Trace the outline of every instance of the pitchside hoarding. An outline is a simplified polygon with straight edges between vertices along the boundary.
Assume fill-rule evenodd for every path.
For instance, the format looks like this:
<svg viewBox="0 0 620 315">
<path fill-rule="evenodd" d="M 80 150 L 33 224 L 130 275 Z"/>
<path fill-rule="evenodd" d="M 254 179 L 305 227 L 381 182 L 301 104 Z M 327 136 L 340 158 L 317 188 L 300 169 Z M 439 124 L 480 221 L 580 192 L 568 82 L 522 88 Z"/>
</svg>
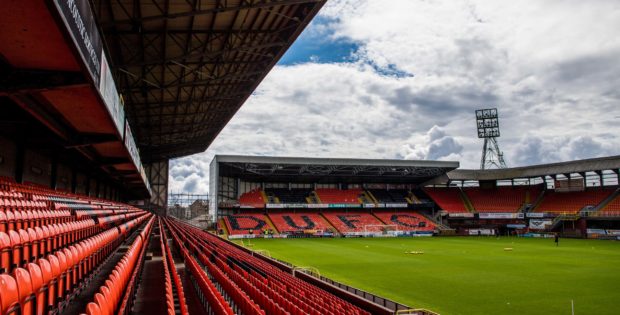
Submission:
<svg viewBox="0 0 620 315">
<path fill-rule="evenodd" d="M 524 214 L 522 213 L 479 213 L 478 216 L 481 219 L 522 219 L 524 218 Z"/>
<path fill-rule="evenodd" d="M 101 94 L 108 111 L 111 115 L 118 132 L 122 135 L 124 126 L 125 118 L 124 105 L 119 96 L 107 59 L 104 54 L 102 54 L 101 63 L 101 76 L 99 90 Z"/>
<path fill-rule="evenodd" d="M 125 125 L 125 133 L 124 142 L 125 146 L 127 149 L 137 170 L 140 171 L 142 167 L 138 148 L 137 148 L 130 126 L 128 122 L 126 122 Z"/>
<path fill-rule="evenodd" d="M 529 228 L 532 229 L 544 230 L 545 229 L 549 226 L 551 226 L 553 221 L 551 220 L 545 219 L 547 220 L 539 219 L 531 219 L 529 222 Z"/>
</svg>

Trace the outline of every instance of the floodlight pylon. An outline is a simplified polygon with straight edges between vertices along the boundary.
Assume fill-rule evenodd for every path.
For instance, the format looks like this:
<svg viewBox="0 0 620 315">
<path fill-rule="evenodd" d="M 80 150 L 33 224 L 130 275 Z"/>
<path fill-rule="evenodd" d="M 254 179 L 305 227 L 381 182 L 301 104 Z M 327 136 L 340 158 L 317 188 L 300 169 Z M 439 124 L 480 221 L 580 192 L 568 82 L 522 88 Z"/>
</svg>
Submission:
<svg viewBox="0 0 620 315">
<path fill-rule="evenodd" d="M 482 170 L 492 168 L 507 168 L 506 164 L 504 160 L 503 153 L 499 148 L 496 136 L 491 138 L 485 138 L 484 141 L 481 160 L 481 165 L 480 167 Z"/>
<path fill-rule="evenodd" d="M 499 126 L 498 112 L 496 108 L 491 108 L 487 109 L 475 110 L 478 137 L 484 139 L 480 168 L 484 170 L 492 167 L 499 168 L 506 168 L 506 164 L 504 160 L 503 153 L 499 148 L 497 139 L 500 135 Z"/>
</svg>

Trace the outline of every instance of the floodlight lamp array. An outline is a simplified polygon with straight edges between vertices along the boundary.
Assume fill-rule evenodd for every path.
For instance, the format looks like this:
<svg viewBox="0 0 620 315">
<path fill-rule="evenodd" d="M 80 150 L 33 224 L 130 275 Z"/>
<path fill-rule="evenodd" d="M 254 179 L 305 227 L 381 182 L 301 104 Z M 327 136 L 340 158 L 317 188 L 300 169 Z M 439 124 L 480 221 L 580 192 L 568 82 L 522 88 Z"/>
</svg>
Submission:
<svg viewBox="0 0 620 315">
<path fill-rule="evenodd" d="M 474 111 L 476 115 L 477 133 L 479 138 L 493 138 L 500 137 L 499 125 L 498 112 L 496 108 L 490 108 L 488 109 L 482 109 Z"/>
</svg>

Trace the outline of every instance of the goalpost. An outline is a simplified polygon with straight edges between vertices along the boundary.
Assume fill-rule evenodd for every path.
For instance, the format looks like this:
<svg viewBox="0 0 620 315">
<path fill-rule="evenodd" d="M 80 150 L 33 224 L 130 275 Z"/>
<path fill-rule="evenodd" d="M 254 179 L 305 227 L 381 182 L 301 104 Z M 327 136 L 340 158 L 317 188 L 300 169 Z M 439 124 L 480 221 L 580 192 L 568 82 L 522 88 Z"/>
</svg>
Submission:
<svg viewBox="0 0 620 315">
<path fill-rule="evenodd" d="M 398 225 L 390 224 L 373 224 L 371 225 L 365 225 L 364 228 L 363 236 L 384 237 L 394 237 L 400 235 L 401 231 L 399 230 Z"/>
</svg>

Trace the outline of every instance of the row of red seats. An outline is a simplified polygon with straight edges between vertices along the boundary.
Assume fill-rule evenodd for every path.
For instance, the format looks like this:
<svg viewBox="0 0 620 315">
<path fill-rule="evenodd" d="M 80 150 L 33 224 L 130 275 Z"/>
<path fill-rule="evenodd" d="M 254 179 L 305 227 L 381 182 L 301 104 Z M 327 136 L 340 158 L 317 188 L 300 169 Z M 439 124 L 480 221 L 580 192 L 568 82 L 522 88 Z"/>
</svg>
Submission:
<svg viewBox="0 0 620 315">
<path fill-rule="evenodd" d="M 13 197 L 16 199 L 6 199 L 0 198 L 0 212 L 2 209 L 9 210 L 36 210 L 36 209 L 40 210 L 49 208 L 49 206 L 46 202 L 42 201 L 21 200 L 22 197 Z M 13 193 L 15 192 L 10 192 Z"/>
<path fill-rule="evenodd" d="M 135 209 L 107 209 L 85 210 L 75 210 L 74 212 L 76 217 L 79 218 L 83 216 L 107 216 L 111 215 L 120 214 L 142 213 L 142 210 L 134 208 Z"/>
<path fill-rule="evenodd" d="M 553 190 L 547 190 L 541 203 L 536 207 L 535 212 L 543 212 L 564 213 L 575 214 L 587 205 L 594 206 L 599 204 L 613 192 L 613 190 L 607 189 L 594 189 L 592 190 L 565 192 L 557 192 Z"/>
<path fill-rule="evenodd" d="M 77 221 L 32 228 L 7 231 L 9 233 L 0 232 L 0 272 L 10 272 L 18 266 L 23 265 L 54 251 L 98 232 L 99 229 L 91 218 L 85 220 Z"/>
<path fill-rule="evenodd" d="M 118 225 L 119 222 L 141 215 L 140 213 L 131 213 L 129 214 L 122 214 L 103 217 L 99 217 L 97 218 L 98 224 L 100 227 L 104 228 L 108 226 Z"/>
<path fill-rule="evenodd" d="M 0 315 L 18 315 L 45 314 L 57 309 L 61 310 L 65 306 L 73 292 L 83 284 L 83 280 L 87 278 L 121 241 L 118 229 L 113 228 L 56 251 L 45 258 L 40 258 L 34 263 L 29 263 L 12 271 L 12 275 L 6 274 L 0 274 Z M 147 216 L 143 216 L 134 221 L 142 222 Z"/>
<path fill-rule="evenodd" d="M 219 292 L 215 285 L 206 274 L 202 268 L 198 264 L 194 258 L 183 244 L 175 231 L 171 229 L 173 240 L 180 250 L 184 258 L 184 262 L 187 269 L 190 280 L 196 289 L 199 299 L 207 314 L 214 314 L 231 315 L 235 314 L 230 305 Z"/>
<path fill-rule="evenodd" d="M 160 243 L 162 254 L 162 260 L 164 268 L 166 291 L 166 295 L 168 310 L 167 309 L 169 315 L 174 315 L 175 313 L 174 295 L 173 291 L 172 280 L 174 280 L 174 286 L 176 290 L 179 302 L 179 309 L 181 314 L 184 315 L 188 314 L 184 291 L 182 286 L 181 281 L 176 269 L 173 258 L 172 253 L 170 249 L 162 221 L 158 218 L 158 222 L 160 234 Z"/>
<path fill-rule="evenodd" d="M 57 211 L 39 210 L 33 211 L 27 210 L 29 211 L 0 211 L 0 231 L 5 232 L 11 230 L 33 228 L 51 224 L 65 223 L 73 220 L 70 211 Z"/>
<path fill-rule="evenodd" d="M 518 186 L 514 187 L 510 186 L 501 186 L 491 189 L 483 189 L 479 187 L 469 187 L 463 188 L 463 192 L 466 194 L 472 205 L 477 212 L 515 212 L 525 204 L 527 195 L 529 194 L 530 202 L 534 202 L 542 190 L 542 186 L 534 186 L 530 187 Z"/>
<path fill-rule="evenodd" d="M 118 309 L 117 314 L 126 315 L 130 314 L 132 308 L 133 302 L 133 298 L 135 295 L 135 290 L 138 282 L 139 274 L 141 273 L 145 258 L 148 245 L 148 240 L 143 247 L 136 266 L 132 272 L 128 284 L 125 289 L 125 293 L 121 303 Z M 146 229 L 141 232 L 143 239 L 148 239 L 145 237 L 150 236 L 150 227 L 147 235 Z"/>
<path fill-rule="evenodd" d="M 8 189 L 6 190 L 2 190 L 0 187 L 0 200 L 2 200 L 2 198 L 12 198 L 19 199 L 23 198 L 23 194 L 20 192 L 8 191 Z"/>
<path fill-rule="evenodd" d="M 451 213 L 464 213 L 469 212 L 466 208 L 460 194 L 460 188 L 449 187 L 441 188 L 427 187 L 422 190 L 431 198 L 432 198 L 439 207 L 444 210 Z"/>
<path fill-rule="evenodd" d="M 351 189 L 343 190 L 328 188 L 320 188 L 315 190 L 315 192 L 320 199 L 321 203 L 334 204 L 359 204 L 361 203 L 359 198 L 362 193 L 362 189 Z"/>
<path fill-rule="evenodd" d="M 260 205 L 261 207 L 267 202 L 264 197 L 262 191 L 259 187 L 250 191 L 246 192 L 241 195 L 239 199 L 239 203 L 242 205 Z"/>
<path fill-rule="evenodd" d="M 11 207 L 17 207 L 17 210 L 23 210 L 19 207 L 30 210 L 38 208 L 43 209 L 69 209 L 92 210 L 97 208 L 115 210 L 114 214 L 125 212 L 140 212 L 141 210 L 127 205 L 94 197 L 88 197 L 61 191 L 51 189 L 47 187 L 30 183 L 21 184 L 17 183 L 11 178 L 5 177 L 0 177 L 0 211 L 3 207 L 3 202 L 9 209 L 16 210 Z"/>
<path fill-rule="evenodd" d="M 289 274 L 217 237 L 185 224 L 170 220 L 166 220 L 167 225 L 178 234 L 177 241 L 179 245 L 186 244 L 190 256 L 195 256 L 206 269 L 210 278 L 215 280 L 222 289 L 242 312 L 256 314 L 370 314 L 363 310 L 335 296 Z"/>
<path fill-rule="evenodd" d="M 125 290 L 131 280 L 135 280 L 132 276 L 133 272 L 137 267 L 143 255 L 143 250 L 146 246 L 150 237 L 150 231 L 154 221 L 155 217 L 151 216 L 142 233 L 135 238 L 135 239 L 124 255 L 114 268 L 103 285 L 99 288 L 99 292 L 94 295 L 94 301 L 87 304 L 86 314 L 93 315 L 111 315 L 116 314 L 120 303 L 129 298 Z"/>
<path fill-rule="evenodd" d="M 0 190 L 11 191 L 21 194 L 23 198 L 27 198 L 36 201 L 48 201 L 64 199 L 71 200 L 69 199 L 79 200 L 79 198 L 84 198 L 84 196 L 73 194 L 68 192 L 51 189 L 48 187 L 32 183 L 22 183 L 24 184 L 16 183 L 12 178 L 2 177 L 0 180 Z M 107 204 L 114 203 L 112 202 L 94 197 L 86 197 L 90 201 L 99 201 Z"/>
</svg>

